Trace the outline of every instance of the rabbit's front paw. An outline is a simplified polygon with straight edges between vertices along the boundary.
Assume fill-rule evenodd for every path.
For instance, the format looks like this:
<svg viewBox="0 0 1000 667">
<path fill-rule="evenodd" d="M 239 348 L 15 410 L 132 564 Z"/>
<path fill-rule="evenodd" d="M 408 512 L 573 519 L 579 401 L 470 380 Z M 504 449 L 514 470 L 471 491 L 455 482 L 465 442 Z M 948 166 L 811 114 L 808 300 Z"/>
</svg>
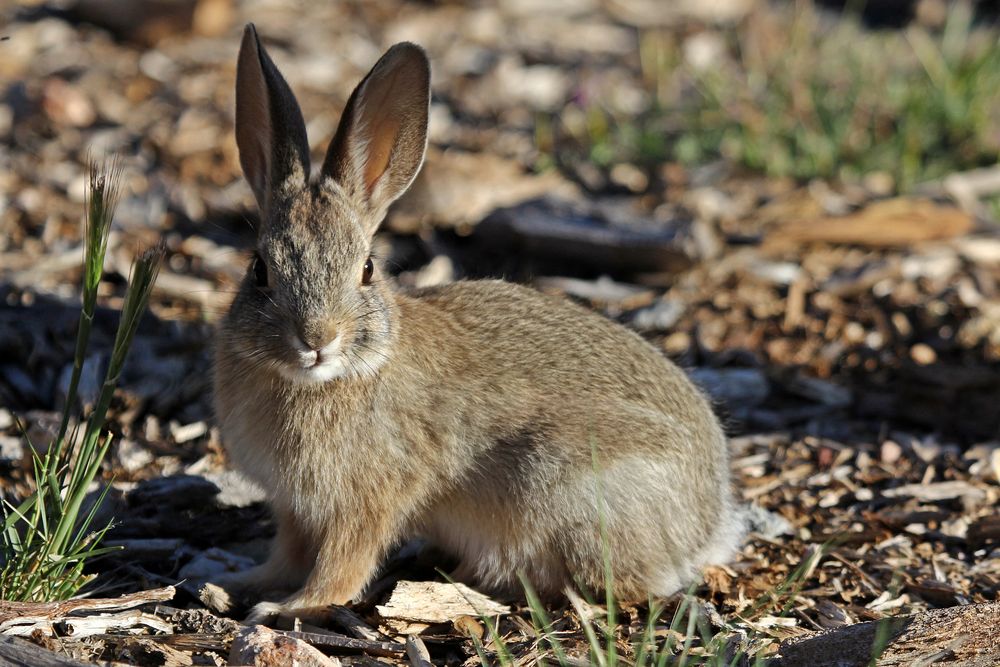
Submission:
<svg viewBox="0 0 1000 667">
<path fill-rule="evenodd" d="M 230 612 L 237 606 L 236 602 L 227 590 L 217 584 L 211 583 L 206 583 L 198 592 L 198 596 L 202 603 L 211 610 L 215 612 L 225 614 Z"/>
<path fill-rule="evenodd" d="M 250 625 L 262 625 L 273 626 L 280 616 L 285 615 L 289 615 L 289 610 L 284 604 L 273 602 L 260 602 L 253 607 L 244 622 Z"/>
</svg>

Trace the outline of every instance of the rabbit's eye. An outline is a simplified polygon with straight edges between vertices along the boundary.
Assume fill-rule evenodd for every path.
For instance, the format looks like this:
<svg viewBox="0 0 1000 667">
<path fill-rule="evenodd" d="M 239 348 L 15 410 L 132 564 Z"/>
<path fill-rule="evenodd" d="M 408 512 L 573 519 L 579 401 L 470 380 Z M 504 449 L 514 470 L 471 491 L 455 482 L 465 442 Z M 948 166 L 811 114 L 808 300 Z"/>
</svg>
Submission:
<svg viewBox="0 0 1000 667">
<path fill-rule="evenodd" d="M 362 279 L 362 285 L 369 285 L 371 281 L 373 275 L 374 269 L 374 265 L 372 259 L 368 258 L 365 263 L 363 268 Z"/>
<path fill-rule="evenodd" d="M 268 287 L 268 274 L 265 262 L 259 254 L 255 254 L 253 261 L 252 268 L 254 276 L 255 285 L 259 288 L 264 288 Z"/>
</svg>

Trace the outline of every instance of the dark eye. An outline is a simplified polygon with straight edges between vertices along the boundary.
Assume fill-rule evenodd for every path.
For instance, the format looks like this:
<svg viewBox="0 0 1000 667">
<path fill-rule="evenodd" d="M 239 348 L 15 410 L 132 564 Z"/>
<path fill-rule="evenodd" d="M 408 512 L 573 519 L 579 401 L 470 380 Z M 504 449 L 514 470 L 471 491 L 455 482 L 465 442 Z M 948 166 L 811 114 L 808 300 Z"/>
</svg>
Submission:
<svg viewBox="0 0 1000 667">
<path fill-rule="evenodd" d="M 374 269 L 374 265 L 372 259 L 368 258 L 365 263 L 363 268 L 362 279 L 362 285 L 369 285 L 371 281 L 373 275 Z"/>
<path fill-rule="evenodd" d="M 259 288 L 264 288 L 268 287 L 268 274 L 266 265 L 263 259 L 259 254 L 255 254 L 254 257 L 252 267 L 255 285 Z"/>
</svg>

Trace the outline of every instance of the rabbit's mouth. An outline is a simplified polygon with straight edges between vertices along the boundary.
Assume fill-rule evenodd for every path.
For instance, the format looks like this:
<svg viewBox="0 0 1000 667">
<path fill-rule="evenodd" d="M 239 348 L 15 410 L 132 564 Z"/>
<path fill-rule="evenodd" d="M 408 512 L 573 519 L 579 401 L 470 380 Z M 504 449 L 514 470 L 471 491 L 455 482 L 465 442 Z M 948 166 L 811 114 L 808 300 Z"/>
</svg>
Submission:
<svg viewBox="0 0 1000 667">
<path fill-rule="evenodd" d="M 343 352 L 343 334 L 338 334 L 334 339 L 318 350 L 308 347 L 296 336 L 291 337 L 292 354 L 284 362 L 279 365 L 279 370 L 285 378 L 297 383 L 314 384 L 322 383 L 345 376 L 349 370 Z"/>
</svg>

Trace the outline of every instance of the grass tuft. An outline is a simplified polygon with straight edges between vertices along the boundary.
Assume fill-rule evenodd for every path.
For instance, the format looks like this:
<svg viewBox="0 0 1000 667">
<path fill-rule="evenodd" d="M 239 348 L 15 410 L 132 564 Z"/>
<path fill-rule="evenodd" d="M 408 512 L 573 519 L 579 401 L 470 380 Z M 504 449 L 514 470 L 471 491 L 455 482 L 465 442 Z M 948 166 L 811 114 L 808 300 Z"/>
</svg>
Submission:
<svg viewBox="0 0 1000 667">
<path fill-rule="evenodd" d="M 573 647 L 578 647 L 578 632 L 559 631 L 560 622 L 554 622 L 528 580 L 522 576 L 530 620 L 536 638 L 532 659 L 539 664 L 557 663 L 562 667 L 576 667 L 584 663 L 606 667 L 610 664 L 626 664 L 635 667 L 711 667 L 758 666 L 766 664 L 765 648 L 774 644 L 773 640 L 751 619 L 771 613 L 783 618 L 791 613 L 792 603 L 827 552 L 830 545 L 823 545 L 810 551 L 795 570 L 771 593 L 759 599 L 745 611 L 719 628 L 712 628 L 692 586 L 677 602 L 671 616 L 667 616 L 668 605 L 660 601 L 650 601 L 643 632 L 621 641 L 626 634 L 617 622 L 617 604 L 612 595 L 604 613 L 571 590 L 566 591 L 570 606 L 586 640 L 586 656 L 575 656 L 560 637 L 569 635 Z M 480 614 L 489 632 L 494 651 L 487 651 L 481 642 L 474 641 L 482 665 L 526 664 L 525 656 L 518 656 L 503 642 L 497 620 Z"/>
<path fill-rule="evenodd" d="M 689 44 L 668 31 L 649 29 L 639 36 L 639 60 L 648 103 L 645 110 L 619 109 L 605 99 L 587 99 L 569 104 L 558 116 L 540 120 L 538 134 L 543 155 L 540 164 L 571 166 L 585 160 L 606 168 L 622 162 L 635 164 L 652 172 L 666 160 L 695 165 L 721 159 L 767 175 L 805 180 L 827 178 L 855 181 L 872 172 L 889 175 L 898 192 L 954 172 L 995 164 L 1000 156 L 1000 28 L 975 23 L 969 1 L 952 3 L 944 29 L 934 33 L 916 25 L 894 31 L 869 29 L 849 10 L 839 16 L 817 8 L 811 1 L 778 6 L 761 6 L 737 27 L 715 34 L 720 54 L 706 65 L 688 56 Z"/>
<path fill-rule="evenodd" d="M 107 489 L 86 512 L 83 503 L 111 444 L 111 435 L 105 431 L 106 418 L 125 360 L 158 273 L 163 253 L 161 247 L 144 251 L 132 267 L 119 324 L 105 377 L 96 403 L 87 418 L 81 438 L 77 428 L 69 429 L 92 327 L 112 219 L 121 193 L 121 166 L 116 160 L 105 164 L 91 164 L 87 205 L 81 313 L 74 355 L 74 364 L 59 431 L 42 455 L 21 430 L 31 450 L 36 491 L 17 505 L 3 500 L 4 523 L 0 539 L 0 599 L 15 601 L 51 601 L 72 598 L 93 576 L 83 573 L 88 561 L 112 550 L 99 545 L 111 523 L 95 528 L 94 521 Z"/>
</svg>

